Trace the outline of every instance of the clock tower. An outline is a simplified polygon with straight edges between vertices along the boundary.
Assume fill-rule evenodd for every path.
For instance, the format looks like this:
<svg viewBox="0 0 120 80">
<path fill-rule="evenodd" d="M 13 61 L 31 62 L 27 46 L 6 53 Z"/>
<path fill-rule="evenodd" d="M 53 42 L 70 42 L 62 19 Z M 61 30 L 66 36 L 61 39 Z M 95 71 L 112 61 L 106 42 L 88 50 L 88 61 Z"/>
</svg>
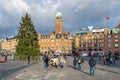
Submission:
<svg viewBox="0 0 120 80">
<path fill-rule="evenodd" d="M 62 13 L 61 12 L 57 12 L 56 15 L 56 33 L 62 33 Z"/>
</svg>

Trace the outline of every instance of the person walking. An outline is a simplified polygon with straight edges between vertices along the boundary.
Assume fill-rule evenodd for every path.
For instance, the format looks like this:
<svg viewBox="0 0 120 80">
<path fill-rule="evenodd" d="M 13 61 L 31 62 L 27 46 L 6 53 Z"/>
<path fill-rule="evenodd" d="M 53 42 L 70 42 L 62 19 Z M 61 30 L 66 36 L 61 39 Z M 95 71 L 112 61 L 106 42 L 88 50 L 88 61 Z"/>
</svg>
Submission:
<svg viewBox="0 0 120 80">
<path fill-rule="evenodd" d="M 30 64 L 30 55 L 28 55 L 27 58 L 27 64 Z"/>
<path fill-rule="evenodd" d="M 60 64 L 59 64 L 61 68 L 65 67 L 63 65 L 66 61 L 65 62 L 65 58 L 62 54 L 60 57 Z"/>
<path fill-rule="evenodd" d="M 48 55 L 45 53 L 44 57 L 43 55 L 44 67 L 48 68 L 47 67 L 50 65 L 48 64 L 49 60 Z"/>
<path fill-rule="evenodd" d="M 58 56 L 54 56 L 54 61 L 53 59 L 55 67 L 57 68 L 59 63 Z"/>
<path fill-rule="evenodd" d="M 89 63 L 90 67 L 90 75 L 93 76 L 94 75 L 96 62 L 94 59 L 94 57 L 90 57 Z"/>
<path fill-rule="evenodd" d="M 108 64 L 109 66 L 112 62 L 110 61 L 112 61 L 111 54 L 112 54 L 110 50 L 109 52 L 108 57 Z"/>
<path fill-rule="evenodd" d="M 106 56 L 104 54 L 103 59 L 103 65 L 106 65 Z"/>
<path fill-rule="evenodd" d="M 78 70 L 81 70 L 82 66 L 83 61 L 84 63 L 84 58 L 81 56 L 79 56 L 78 59 Z"/>
<path fill-rule="evenodd" d="M 51 70 L 54 65 L 54 57 L 53 55 L 50 59 L 50 68 Z"/>
<path fill-rule="evenodd" d="M 77 58 L 78 57 L 74 56 L 73 63 L 74 69 L 78 68 L 77 67 Z"/>
<path fill-rule="evenodd" d="M 115 55 L 113 55 L 112 58 L 113 64 L 116 64 Z"/>
</svg>

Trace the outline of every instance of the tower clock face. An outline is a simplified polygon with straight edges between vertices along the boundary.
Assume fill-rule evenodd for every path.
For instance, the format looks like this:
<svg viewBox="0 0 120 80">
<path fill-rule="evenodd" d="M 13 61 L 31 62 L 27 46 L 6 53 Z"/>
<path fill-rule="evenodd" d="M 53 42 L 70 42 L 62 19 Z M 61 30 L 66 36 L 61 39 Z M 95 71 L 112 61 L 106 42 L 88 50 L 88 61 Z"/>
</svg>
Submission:
<svg viewBox="0 0 120 80">
<path fill-rule="evenodd" d="M 64 38 L 67 39 L 68 38 L 67 35 L 64 35 Z"/>
<path fill-rule="evenodd" d="M 57 39 L 61 38 L 61 35 L 59 34 L 57 35 L 56 36 Z"/>
</svg>

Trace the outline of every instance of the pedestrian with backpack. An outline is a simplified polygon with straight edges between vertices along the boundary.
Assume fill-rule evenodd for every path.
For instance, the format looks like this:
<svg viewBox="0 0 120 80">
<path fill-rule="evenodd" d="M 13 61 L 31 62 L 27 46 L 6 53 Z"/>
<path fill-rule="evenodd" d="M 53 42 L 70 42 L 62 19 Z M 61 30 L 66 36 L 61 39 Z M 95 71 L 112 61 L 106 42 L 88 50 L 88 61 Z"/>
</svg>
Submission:
<svg viewBox="0 0 120 80">
<path fill-rule="evenodd" d="M 96 62 L 94 59 L 93 55 L 92 58 L 91 56 L 89 61 L 90 69 L 90 75 L 93 76 L 94 75 Z"/>
</svg>

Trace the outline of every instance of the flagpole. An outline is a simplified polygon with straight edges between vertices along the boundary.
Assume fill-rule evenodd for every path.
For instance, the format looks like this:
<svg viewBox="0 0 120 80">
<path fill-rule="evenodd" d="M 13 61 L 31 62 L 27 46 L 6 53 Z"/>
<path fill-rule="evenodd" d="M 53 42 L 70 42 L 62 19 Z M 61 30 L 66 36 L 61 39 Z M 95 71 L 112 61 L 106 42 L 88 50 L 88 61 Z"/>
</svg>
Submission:
<svg viewBox="0 0 120 80">
<path fill-rule="evenodd" d="M 107 27 L 107 24 L 106 17 L 104 17 L 105 21 L 105 27 Z"/>
<path fill-rule="evenodd" d="M 106 16 L 105 19 L 105 27 L 107 27 L 107 21 L 109 20 L 109 16 Z"/>
</svg>

